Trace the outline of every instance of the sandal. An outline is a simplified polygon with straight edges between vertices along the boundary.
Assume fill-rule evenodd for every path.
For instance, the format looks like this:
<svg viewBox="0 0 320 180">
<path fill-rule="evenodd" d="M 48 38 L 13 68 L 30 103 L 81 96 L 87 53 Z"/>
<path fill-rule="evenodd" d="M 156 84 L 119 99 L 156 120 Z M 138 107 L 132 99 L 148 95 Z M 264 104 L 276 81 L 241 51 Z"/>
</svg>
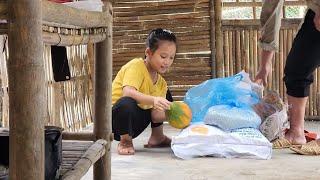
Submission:
<svg viewBox="0 0 320 180">
<path fill-rule="evenodd" d="M 165 135 L 165 139 L 160 143 L 155 145 L 151 144 L 148 144 L 150 143 L 144 145 L 144 148 L 164 148 L 171 147 L 171 139 L 166 136 Z"/>
<path fill-rule="evenodd" d="M 299 145 L 293 144 L 291 142 L 284 138 L 280 138 L 275 140 L 272 142 L 272 148 L 275 149 L 281 149 L 288 148 L 296 146 L 300 146 Z"/>
<path fill-rule="evenodd" d="M 299 154 L 304 155 L 320 155 L 320 138 L 319 140 L 315 140 L 311 141 L 306 144 L 300 146 L 294 147 L 290 147 L 291 150 Z"/>
<path fill-rule="evenodd" d="M 135 152 L 132 142 L 119 142 L 117 149 L 119 155 L 134 155 Z"/>
</svg>

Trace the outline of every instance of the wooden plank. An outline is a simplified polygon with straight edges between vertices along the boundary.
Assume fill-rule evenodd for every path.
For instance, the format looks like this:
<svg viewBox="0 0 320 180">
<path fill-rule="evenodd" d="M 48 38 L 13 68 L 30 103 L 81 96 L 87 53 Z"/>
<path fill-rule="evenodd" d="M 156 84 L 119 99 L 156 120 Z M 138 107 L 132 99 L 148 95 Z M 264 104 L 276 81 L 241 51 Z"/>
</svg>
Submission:
<svg viewBox="0 0 320 180">
<path fill-rule="evenodd" d="M 91 132 L 80 132 L 76 133 L 68 132 L 63 132 L 62 135 L 63 139 L 66 140 L 79 140 L 88 141 L 92 141 L 96 140 L 96 139 L 93 133 Z"/>
<path fill-rule="evenodd" d="M 56 3 L 48 1 L 42 1 L 42 5 L 43 13 L 42 19 L 44 22 L 53 22 L 61 25 L 58 27 L 64 27 L 64 25 L 69 25 L 81 27 L 106 27 L 107 23 L 112 21 L 112 14 L 99 12 L 89 11 L 79 9 L 71 7 L 58 3 Z"/>
<path fill-rule="evenodd" d="M 77 180 L 81 178 L 89 169 L 94 163 L 104 155 L 106 150 L 105 147 L 107 145 L 107 141 L 101 139 L 97 141 L 82 155 L 82 156 L 78 162 L 68 171 L 62 177 L 62 179 L 67 180 Z"/>
<path fill-rule="evenodd" d="M 10 170 L 9 175 L 11 180 L 22 179 L 44 180 L 44 122 L 47 116 L 47 105 L 45 71 L 43 59 L 43 51 L 41 21 L 42 11 L 41 6 L 42 0 L 10 0 L 8 3 L 10 11 L 8 16 L 14 18 L 9 20 L 10 22 L 8 34 L 9 36 L 9 47 L 10 61 L 8 61 L 9 93 L 9 97 L 10 141 L 9 145 L 10 151 L 9 159 L 10 163 Z"/>
</svg>

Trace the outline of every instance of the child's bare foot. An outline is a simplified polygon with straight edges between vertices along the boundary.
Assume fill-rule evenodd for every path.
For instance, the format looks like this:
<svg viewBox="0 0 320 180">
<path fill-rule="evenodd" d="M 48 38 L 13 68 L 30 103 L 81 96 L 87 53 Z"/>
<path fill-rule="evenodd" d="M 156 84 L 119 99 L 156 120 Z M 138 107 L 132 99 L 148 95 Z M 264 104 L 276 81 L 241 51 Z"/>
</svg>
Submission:
<svg viewBox="0 0 320 180">
<path fill-rule="evenodd" d="M 135 152 L 132 141 L 132 137 L 127 134 L 123 135 L 121 135 L 121 138 L 117 148 L 119 156 L 120 155 L 134 155 Z"/>
<path fill-rule="evenodd" d="M 135 152 L 132 141 L 131 142 L 129 141 L 120 141 L 118 145 L 117 150 L 119 155 L 134 155 Z"/>
<path fill-rule="evenodd" d="M 171 145 L 171 139 L 164 135 L 160 137 L 151 136 L 149 139 L 148 144 L 145 144 L 144 147 L 147 148 L 161 148 L 170 147 Z"/>
</svg>

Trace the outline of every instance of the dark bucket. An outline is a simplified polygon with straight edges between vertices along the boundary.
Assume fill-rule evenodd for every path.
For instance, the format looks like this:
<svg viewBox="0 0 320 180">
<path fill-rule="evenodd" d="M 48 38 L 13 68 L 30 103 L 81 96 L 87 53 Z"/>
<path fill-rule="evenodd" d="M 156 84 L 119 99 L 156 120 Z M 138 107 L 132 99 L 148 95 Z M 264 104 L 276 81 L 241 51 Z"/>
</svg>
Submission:
<svg viewBox="0 0 320 180">
<path fill-rule="evenodd" d="M 46 126 L 45 129 L 45 180 L 54 180 L 59 178 L 59 174 L 60 166 L 62 162 L 62 128 L 53 126 Z M 1 164 L 8 167 L 9 165 L 9 132 L 7 131 L 2 131 L 4 132 L 0 132 L 0 164 Z M 0 177 L 5 179 L 7 175 L 1 175 L 0 173 Z"/>
</svg>

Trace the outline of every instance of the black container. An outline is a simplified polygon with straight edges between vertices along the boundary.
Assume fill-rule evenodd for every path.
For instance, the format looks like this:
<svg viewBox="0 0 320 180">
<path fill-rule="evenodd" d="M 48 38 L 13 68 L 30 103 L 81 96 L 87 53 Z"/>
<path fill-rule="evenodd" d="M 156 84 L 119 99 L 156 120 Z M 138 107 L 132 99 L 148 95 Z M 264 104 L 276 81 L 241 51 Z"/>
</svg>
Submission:
<svg viewBox="0 0 320 180">
<path fill-rule="evenodd" d="M 45 180 L 54 180 L 59 178 L 59 174 L 60 166 L 62 162 L 62 128 L 53 126 L 46 126 L 45 129 Z M 3 131 L 5 132 L 0 132 L 0 164 L 7 166 L 9 166 L 9 132 L 7 131 Z M 0 175 L 1 178 L 7 178 L 9 177 L 2 176 Z"/>
</svg>

